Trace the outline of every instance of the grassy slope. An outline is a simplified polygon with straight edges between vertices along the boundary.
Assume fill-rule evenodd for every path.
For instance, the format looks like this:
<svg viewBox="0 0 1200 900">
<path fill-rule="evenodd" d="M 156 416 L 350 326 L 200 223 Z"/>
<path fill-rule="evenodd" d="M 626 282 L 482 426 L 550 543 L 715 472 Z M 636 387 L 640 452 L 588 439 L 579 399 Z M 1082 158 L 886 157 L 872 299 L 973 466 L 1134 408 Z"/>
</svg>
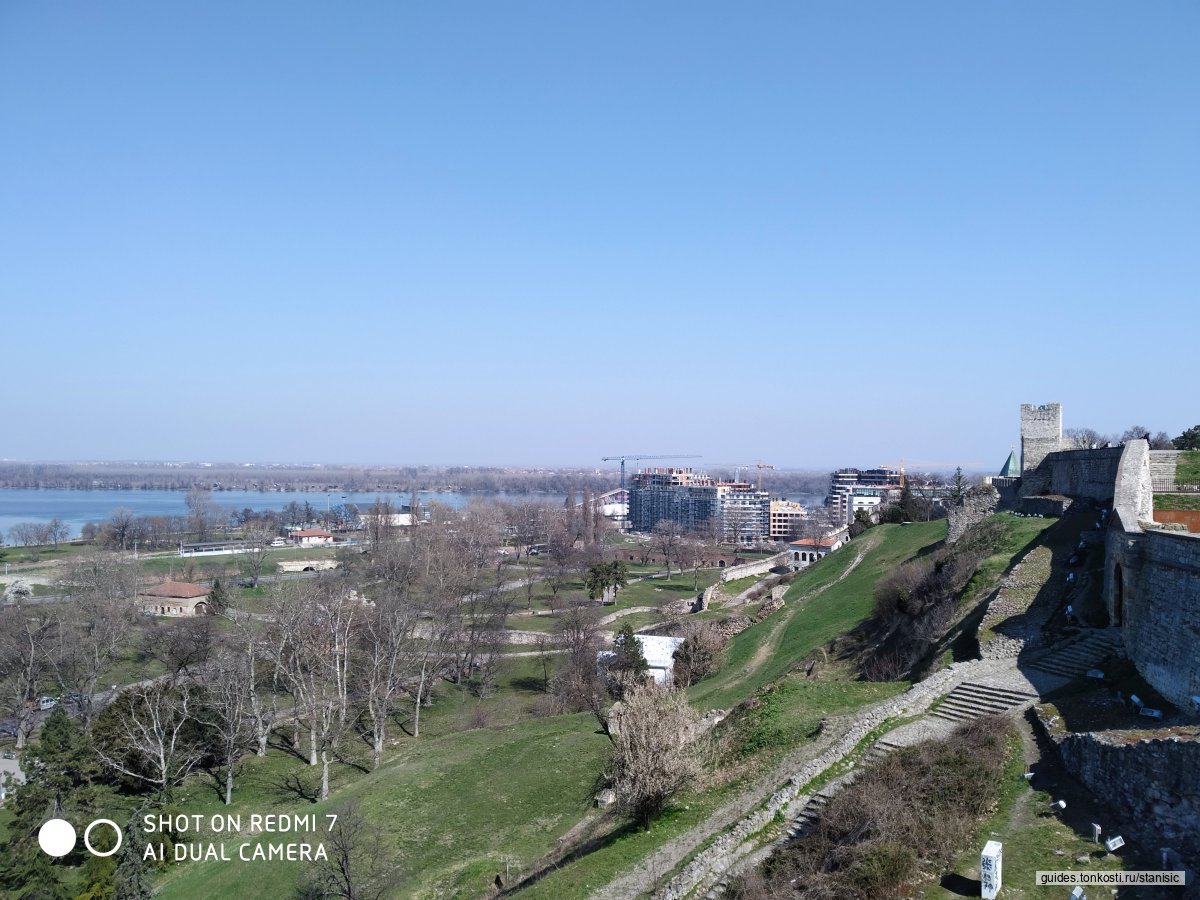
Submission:
<svg viewBox="0 0 1200 900">
<path fill-rule="evenodd" d="M 406 877 L 396 893 L 405 896 L 477 896 L 509 860 L 515 874 L 555 846 L 556 839 L 587 814 L 595 777 L 602 768 L 608 744 L 585 715 L 525 720 L 538 695 L 529 687 L 540 678 L 540 663 L 531 659 L 511 664 L 505 689 L 484 704 L 452 691 L 424 721 L 421 741 L 404 738 L 379 772 L 357 778 L 343 766 L 335 773 L 333 804 L 355 797 L 372 823 L 382 829 L 387 862 Z M 698 707 L 731 706 L 760 687 L 785 675 L 793 662 L 859 622 L 871 610 L 871 586 L 880 573 L 944 537 L 945 522 L 882 526 L 800 575 L 789 590 L 786 609 L 735 637 L 725 671 L 691 690 Z M 737 782 L 684 799 L 647 832 L 616 831 L 603 847 L 533 886 L 530 896 L 567 897 L 582 895 L 638 861 L 657 846 L 696 824 L 746 785 Z M 833 681 L 808 683 L 789 678 L 778 690 L 778 709 L 764 723 L 764 743 L 774 759 L 783 748 L 803 741 L 823 716 L 849 711 L 904 687 Z M 171 869 L 160 894 L 167 899 L 233 895 L 255 898 L 287 898 L 303 866 L 296 863 L 257 863 L 250 874 L 242 863 L 196 863 Z M 323 812 L 328 805 L 285 799 L 278 786 L 285 773 L 315 774 L 297 760 L 274 753 L 264 761 L 250 760 L 235 798 L 234 812 Z M 189 790 L 187 812 L 221 812 L 210 786 Z M 474 706 L 493 709 L 497 728 L 465 730 Z M 867 550 L 862 563 L 845 579 L 835 584 L 862 548 Z M 691 575 L 680 578 L 691 591 Z M 833 585 L 814 597 L 815 589 Z"/>
<path fill-rule="evenodd" d="M 1007 526 L 1007 537 L 997 552 L 983 560 L 964 591 L 961 600 L 961 605 L 968 605 L 978 600 L 993 589 L 1003 575 L 1015 561 L 1015 557 L 1034 546 L 1044 531 L 1060 520 L 1049 518 L 1022 517 L 1003 512 L 991 517 Z"/>
<path fill-rule="evenodd" d="M 1200 451 L 1185 451 L 1178 456 L 1175 480 L 1177 484 L 1193 484 L 1200 483 Z"/>
<path fill-rule="evenodd" d="M 736 635 L 731 642 L 724 671 L 692 688 L 693 701 L 705 707 L 727 708 L 785 674 L 795 662 L 862 622 L 872 611 L 874 582 L 891 568 L 944 538 L 947 524 L 943 520 L 906 526 L 881 525 L 799 575 L 786 592 L 784 610 Z M 861 563 L 845 575 L 860 551 L 865 550 Z M 770 649 L 763 655 L 759 648 L 769 642 Z M 813 594 L 824 587 L 823 593 Z"/>
<path fill-rule="evenodd" d="M 406 896 L 475 896 L 482 893 L 507 860 L 518 866 L 542 854 L 589 810 L 592 780 L 602 766 L 607 743 L 586 715 L 527 721 L 502 729 L 459 732 L 408 743 L 380 769 L 338 792 L 332 802 L 296 807 L 297 812 L 321 814 L 348 800 L 356 801 L 372 825 L 380 831 L 386 866 L 405 875 L 399 889 Z M 293 863 L 257 863 L 250 879 L 243 863 L 202 863 L 175 870 L 158 895 L 164 898 L 196 898 L 218 896 L 277 898 L 288 896 L 301 867 Z"/>
</svg>

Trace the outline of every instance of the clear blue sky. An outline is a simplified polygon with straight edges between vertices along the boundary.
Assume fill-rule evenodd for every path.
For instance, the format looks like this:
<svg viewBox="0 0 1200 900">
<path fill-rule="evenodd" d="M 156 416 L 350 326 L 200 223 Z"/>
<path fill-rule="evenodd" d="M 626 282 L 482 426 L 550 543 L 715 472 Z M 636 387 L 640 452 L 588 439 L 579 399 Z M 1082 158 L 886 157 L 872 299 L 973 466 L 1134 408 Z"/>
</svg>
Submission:
<svg viewBox="0 0 1200 900">
<path fill-rule="evenodd" d="M 1174 434 L 1200 420 L 1195 386 L 1200 304 L 1200 5 L 1194 2 L 628 3 L 12 2 L 0 5 L 0 458 L 143 458 L 423 463 L 586 463 L 619 452 L 694 452 L 712 463 L 764 459 L 783 466 L 959 461 L 998 469 L 1017 434 L 1018 403 L 1063 401 L 1067 423 L 1117 431 L 1136 422 Z"/>
</svg>

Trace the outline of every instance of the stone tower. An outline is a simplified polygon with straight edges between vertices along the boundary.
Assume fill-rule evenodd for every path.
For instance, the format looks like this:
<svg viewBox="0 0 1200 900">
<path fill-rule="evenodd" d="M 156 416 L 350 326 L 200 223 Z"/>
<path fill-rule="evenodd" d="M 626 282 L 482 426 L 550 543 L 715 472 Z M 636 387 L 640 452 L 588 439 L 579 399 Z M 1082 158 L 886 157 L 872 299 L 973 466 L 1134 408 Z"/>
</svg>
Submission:
<svg viewBox="0 0 1200 900">
<path fill-rule="evenodd" d="M 1021 437 L 1021 467 L 1023 475 L 1034 471 L 1049 453 L 1061 450 L 1062 427 L 1062 406 L 1058 403 L 1041 405 L 1022 404 L 1020 429 Z"/>
</svg>

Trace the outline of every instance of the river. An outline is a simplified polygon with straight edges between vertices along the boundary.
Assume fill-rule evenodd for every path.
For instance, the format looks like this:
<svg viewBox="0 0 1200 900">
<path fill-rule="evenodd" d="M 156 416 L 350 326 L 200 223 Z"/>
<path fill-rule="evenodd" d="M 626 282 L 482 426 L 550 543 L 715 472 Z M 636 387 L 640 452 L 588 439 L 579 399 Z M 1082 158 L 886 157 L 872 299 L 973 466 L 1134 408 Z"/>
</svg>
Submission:
<svg viewBox="0 0 1200 900">
<path fill-rule="evenodd" d="M 44 523 L 57 516 L 70 527 L 72 537 L 77 537 L 84 524 L 104 522 L 117 508 L 127 508 L 137 516 L 186 515 L 185 492 L 164 490 L 106 490 L 84 491 L 24 489 L 0 489 L 0 541 L 8 537 L 9 528 L 19 523 L 32 522 Z M 369 508 L 378 498 L 390 499 L 397 508 L 410 502 L 410 494 L 379 492 L 285 492 L 217 491 L 212 493 L 212 500 L 222 509 L 231 511 L 249 508 L 256 510 L 281 510 L 293 501 L 303 505 L 306 501 L 319 511 L 342 504 L 355 504 L 361 509 Z M 472 498 L 519 501 L 541 500 L 561 504 L 565 497 L 542 494 L 467 494 L 456 492 L 419 491 L 419 500 L 424 504 L 433 500 L 456 509 L 464 507 Z"/>
</svg>

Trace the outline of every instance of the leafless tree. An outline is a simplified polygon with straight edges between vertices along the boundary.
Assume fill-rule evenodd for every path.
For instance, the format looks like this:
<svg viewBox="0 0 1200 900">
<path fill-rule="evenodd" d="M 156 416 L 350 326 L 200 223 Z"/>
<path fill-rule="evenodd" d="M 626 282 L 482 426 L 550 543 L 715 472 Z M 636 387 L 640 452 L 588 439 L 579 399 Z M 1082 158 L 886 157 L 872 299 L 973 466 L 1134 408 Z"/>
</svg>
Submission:
<svg viewBox="0 0 1200 900">
<path fill-rule="evenodd" d="M 1150 438 L 1150 449 L 1155 450 L 1169 450 L 1174 448 L 1174 442 L 1167 433 L 1163 431 L 1159 431 Z"/>
<path fill-rule="evenodd" d="M 277 534 L 275 528 L 268 523 L 261 520 L 253 520 L 243 525 L 243 541 L 246 551 L 238 555 L 238 566 L 243 576 L 249 579 L 251 588 L 257 586 L 266 564 L 270 558 L 270 549 Z"/>
<path fill-rule="evenodd" d="M 57 548 L 58 544 L 70 537 L 71 527 L 57 517 L 53 517 L 46 525 L 46 535 L 49 541 Z"/>
<path fill-rule="evenodd" d="M 355 802 L 335 808 L 336 822 L 324 841 L 328 850 L 328 859 L 313 864 L 309 874 L 315 890 L 322 898 L 339 898 L 343 900 L 380 900 L 392 886 L 389 881 L 379 829 L 368 822 Z"/>
<path fill-rule="evenodd" d="M 624 700 L 613 708 L 610 720 L 614 749 L 607 774 L 618 799 L 618 807 L 647 829 L 670 799 L 696 779 L 702 770 L 698 718 L 683 693 L 649 685 L 626 692 Z"/>
<path fill-rule="evenodd" d="M 1064 428 L 1063 435 L 1064 446 L 1070 449 L 1088 449 L 1102 447 L 1117 438 L 1102 433 L 1090 427 Z"/>
<path fill-rule="evenodd" d="M 281 683 L 280 656 L 276 651 L 279 645 L 275 643 L 278 633 L 271 621 L 231 611 L 227 615 L 234 628 L 230 643 L 238 648 L 245 671 L 247 711 L 253 736 L 255 755 L 262 757 L 266 755 L 272 723 L 278 711 L 278 698 L 282 687 Z"/>
<path fill-rule="evenodd" d="M 93 713 L 93 701 L 100 674 L 109 667 L 127 640 L 138 617 L 134 602 L 138 585 L 139 571 L 135 562 L 108 553 L 94 552 L 76 558 L 65 569 L 59 584 L 59 592 L 70 595 L 72 602 L 56 605 L 65 647 L 57 657 L 59 681 L 65 686 L 73 687 L 80 696 L 79 707 L 85 730 L 90 727 Z"/>
<path fill-rule="evenodd" d="M 254 671 L 253 653 L 246 655 L 239 646 L 226 646 L 206 670 L 203 680 L 205 696 L 197 718 L 210 729 L 217 738 L 224 770 L 224 803 L 231 804 L 236 764 L 254 735 L 254 720 L 251 715 L 251 699 L 254 694 Z"/>
<path fill-rule="evenodd" d="M 328 798 L 330 766 L 349 722 L 350 702 L 350 663 L 355 620 L 362 612 L 362 602 L 351 597 L 343 585 L 309 585 L 295 598 L 296 610 L 290 622 L 290 640 L 285 649 L 285 669 L 297 699 L 307 717 L 310 737 L 310 765 L 321 764 L 321 783 L 319 799 Z"/>
<path fill-rule="evenodd" d="M 52 674 L 51 662 L 47 652 L 56 644 L 57 619 L 46 606 L 28 606 L 18 602 L 0 609 L 0 702 L 16 728 L 16 745 L 19 750 L 24 747 L 36 724 L 35 701 Z"/>
<path fill-rule="evenodd" d="M 125 551 L 132 547 L 138 532 L 138 526 L 137 519 L 132 510 L 121 507 L 113 510 L 104 526 L 104 530 L 109 544 L 115 548 Z"/>
<path fill-rule="evenodd" d="M 406 684 L 412 675 L 408 664 L 420 653 L 414 652 L 417 611 L 407 594 L 390 591 L 377 600 L 374 608 L 367 611 L 360 634 L 359 671 L 371 733 L 373 769 L 380 765 L 387 736 L 387 728 Z"/>
<path fill-rule="evenodd" d="M 554 689 L 563 704 L 569 708 L 591 712 L 604 732 L 610 736 L 608 712 L 612 699 L 598 671 L 597 659 L 602 643 L 594 611 L 580 606 L 572 606 L 565 610 L 558 620 L 559 641 L 566 653 L 566 662 L 555 678 Z"/>
<path fill-rule="evenodd" d="M 676 650 L 674 656 L 674 683 L 678 686 L 686 688 L 695 682 L 719 669 L 721 665 L 727 641 L 726 635 L 709 622 L 691 623 L 685 627 L 683 643 Z"/>
<path fill-rule="evenodd" d="M 676 552 L 680 544 L 682 536 L 681 525 L 673 520 L 663 519 L 655 525 L 652 532 L 657 549 L 662 553 L 664 560 L 664 570 L 670 576 L 672 560 L 676 558 Z"/>
<path fill-rule="evenodd" d="M 106 764 L 119 773 L 155 786 L 164 794 L 184 779 L 206 755 L 206 748 L 200 738 L 195 715 L 199 701 L 196 685 L 186 681 L 175 682 L 157 681 L 141 684 L 123 690 L 113 702 L 114 730 L 95 743 L 97 753 Z"/>
<path fill-rule="evenodd" d="M 220 512 L 212 497 L 211 491 L 198 485 L 195 485 L 186 492 L 185 501 L 188 509 L 190 530 L 196 535 L 196 539 L 201 542 L 207 541 L 211 530 L 220 518 Z"/>
<path fill-rule="evenodd" d="M 142 638 L 143 646 L 147 654 L 159 660 L 174 679 L 183 676 L 199 677 L 216 647 L 216 635 L 211 616 L 198 616 L 156 622 L 148 628 Z"/>
<path fill-rule="evenodd" d="M 368 538 L 373 546 L 391 542 L 395 540 L 397 533 L 397 528 L 394 521 L 396 513 L 395 508 L 390 499 L 377 497 L 365 516 Z"/>
</svg>

